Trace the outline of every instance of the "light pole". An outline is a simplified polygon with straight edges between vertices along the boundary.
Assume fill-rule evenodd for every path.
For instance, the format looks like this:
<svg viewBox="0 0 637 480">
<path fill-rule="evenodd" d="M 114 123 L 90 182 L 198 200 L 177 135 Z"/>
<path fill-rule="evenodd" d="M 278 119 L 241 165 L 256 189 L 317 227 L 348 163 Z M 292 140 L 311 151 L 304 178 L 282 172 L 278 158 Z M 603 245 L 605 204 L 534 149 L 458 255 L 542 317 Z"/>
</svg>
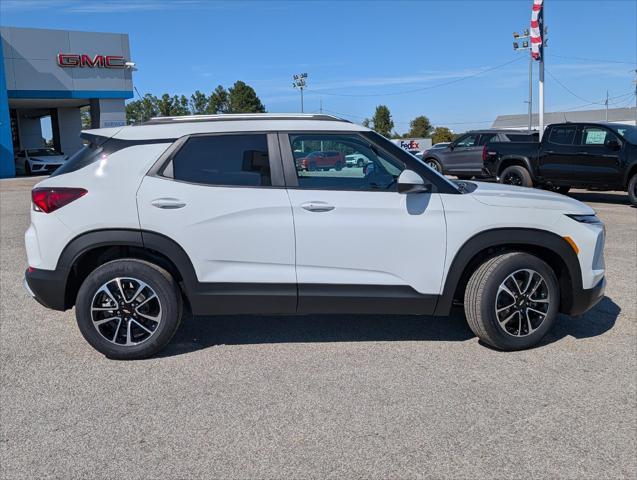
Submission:
<svg viewBox="0 0 637 480">
<path fill-rule="evenodd" d="M 532 104 L 533 90 L 532 86 L 533 72 L 533 57 L 529 54 L 529 90 L 527 104 L 528 102 L 528 131 L 532 132 Z M 525 29 L 522 36 L 515 31 L 513 35 L 514 40 L 513 45 L 513 49 L 516 51 L 521 51 L 530 50 L 529 42 L 530 34 L 529 30 Z M 518 41 L 522 40 L 521 46 Z"/>
<path fill-rule="evenodd" d="M 306 87 L 308 75 L 307 73 L 297 74 L 293 75 L 293 88 L 297 88 L 300 90 L 301 106 L 301 114 L 304 110 L 303 99 L 303 92 Z"/>
</svg>

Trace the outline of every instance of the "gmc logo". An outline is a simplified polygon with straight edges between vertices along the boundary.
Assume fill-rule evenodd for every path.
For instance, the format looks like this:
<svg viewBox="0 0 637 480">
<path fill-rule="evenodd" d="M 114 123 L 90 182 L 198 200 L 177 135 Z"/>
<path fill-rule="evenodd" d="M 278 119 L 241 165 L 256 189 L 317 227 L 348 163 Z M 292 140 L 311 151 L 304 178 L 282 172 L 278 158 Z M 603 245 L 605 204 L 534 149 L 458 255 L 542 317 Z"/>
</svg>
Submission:
<svg viewBox="0 0 637 480">
<path fill-rule="evenodd" d="M 103 55 L 96 55 L 92 57 L 85 54 L 71 54 L 59 53 L 57 56 L 57 62 L 60 67 L 68 68 L 72 67 L 89 68 L 125 68 L 126 60 L 123 56 Z"/>
</svg>

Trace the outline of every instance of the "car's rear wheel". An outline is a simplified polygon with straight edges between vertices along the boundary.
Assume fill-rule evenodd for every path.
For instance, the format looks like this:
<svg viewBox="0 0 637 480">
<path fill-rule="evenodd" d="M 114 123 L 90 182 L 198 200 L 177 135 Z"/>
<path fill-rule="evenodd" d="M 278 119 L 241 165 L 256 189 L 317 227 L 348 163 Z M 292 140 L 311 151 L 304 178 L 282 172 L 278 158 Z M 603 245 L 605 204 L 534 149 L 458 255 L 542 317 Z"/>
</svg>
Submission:
<svg viewBox="0 0 637 480">
<path fill-rule="evenodd" d="M 362 159 L 358 159 L 357 164 L 356 162 L 357 167 L 362 168 L 364 165 L 364 163 Z"/>
<path fill-rule="evenodd" d="M 24 166 L 25 175 L 28 176 L 32 175 L 32 172 L 30 164 L 28 161 L 25 161 L 25 168 Z"/>
<path fill-rule="evenodd" d="M 137 359 L 146 358 L 153 355 L 166 346 L 178 328 L 182 313 L 182 302 L 179 288 L 173 277 L 165 270 L 151 263 L 135 259 L 122 259 L 106 263 L 89 274 L 81 286 L 76 300 L 76 317 L 79 328 L 85 339 L 97 350 L 109 358 L 118 359 Z"/>
<path fill-rule="evenodd" d="M 637 206 L 637 173 L 635 173 L 631 178 L 628 185 L 628 193 L 629 199 L 631 203 L 633 206 Z"/>
<path fill-rule="evenodd" d="M 513 165 L 508 167 L 503 170 L 501 174 L 499 179 L 500 183 L 513 185 L 527 187 L 533 187 L 533 182 L 530 174 L 527 169 L 521 166 L 517 165 Z"/>
<path fill-rule="evenodd" d="M 536 345 L 550 329 L 556 318 L 560 301 L 560 294 L 557 279 L 554 272 L 544 261 L 533 255 L 521 252 L 513 252 L 494 257 L 486 261 L 472 274 L 465 291 L 464 304 L 467 321 L 471 329 L 484 343 L 502 350 L 519 350 L 529 348 Z"/>
<path fill-rule="evenodd" d="M 317 170 L 317 166 L 315 162 L 310 162 L 308 166 L 308 170 L 311 171 L 315 171 Z"/>
<path fill-rule="evenodd" d="M 343 168 L 343 163 L 339 161 L 337 161 L 335 165 L 335 169 L 338 171 L 341 171 Z"/>
<path fill-rule="evenodd" d="M 442 173 L 442 167 L 440 163 L 437 160 L 433 159 L 426 159 L 425 163 L 431 168 L 436 171 L 440 173 Z"/>
</svg>

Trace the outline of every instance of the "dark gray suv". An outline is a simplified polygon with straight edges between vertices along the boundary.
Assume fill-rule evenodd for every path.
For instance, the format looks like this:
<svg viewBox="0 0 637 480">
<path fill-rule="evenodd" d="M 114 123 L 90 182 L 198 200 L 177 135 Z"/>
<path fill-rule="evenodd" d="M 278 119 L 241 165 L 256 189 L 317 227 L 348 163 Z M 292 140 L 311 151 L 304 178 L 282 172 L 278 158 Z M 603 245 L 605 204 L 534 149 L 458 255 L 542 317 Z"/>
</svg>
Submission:
<svg viewBox="0 0 637 480">
<path fill-rule="evenodd" d="M 423 160 L 432 168 L 442 173 L 458 176 L 459 178 L 484 177 L 489 175 L 483 166 L 483 162 L 486 156 L 486 145 L 493 143 L 526 142 L 538 141 L 538 134 L 515 130 L 502 130 L 491 129 L 470 131 L 463 134 L 443 149 L 431 149 L 423 153 Z"/>
</svg>

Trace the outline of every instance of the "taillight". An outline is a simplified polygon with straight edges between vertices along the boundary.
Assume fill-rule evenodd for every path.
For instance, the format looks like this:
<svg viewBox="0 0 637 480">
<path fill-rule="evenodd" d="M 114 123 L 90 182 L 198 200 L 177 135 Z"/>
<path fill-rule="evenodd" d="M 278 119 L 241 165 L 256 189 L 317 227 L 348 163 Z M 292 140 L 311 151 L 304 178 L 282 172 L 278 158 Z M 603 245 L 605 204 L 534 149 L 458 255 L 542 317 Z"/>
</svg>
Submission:
<svg viewBox="0 0 637 480">
<path fill-rule="evenodd" d="M 84 188 L 54 187 L 52 188 L 36 188 L 32 190 L 32 201 L 34 206 L 34 210 L 46 213 L 50 213 L 72 202 L 88 193 Z"/>
<path fill-rule="evenodd" d="M 482 150 L 482 161 L 486 161 L 488 157 L 488 155 L 487 146 L 485 145 Z"/>
</svg>

